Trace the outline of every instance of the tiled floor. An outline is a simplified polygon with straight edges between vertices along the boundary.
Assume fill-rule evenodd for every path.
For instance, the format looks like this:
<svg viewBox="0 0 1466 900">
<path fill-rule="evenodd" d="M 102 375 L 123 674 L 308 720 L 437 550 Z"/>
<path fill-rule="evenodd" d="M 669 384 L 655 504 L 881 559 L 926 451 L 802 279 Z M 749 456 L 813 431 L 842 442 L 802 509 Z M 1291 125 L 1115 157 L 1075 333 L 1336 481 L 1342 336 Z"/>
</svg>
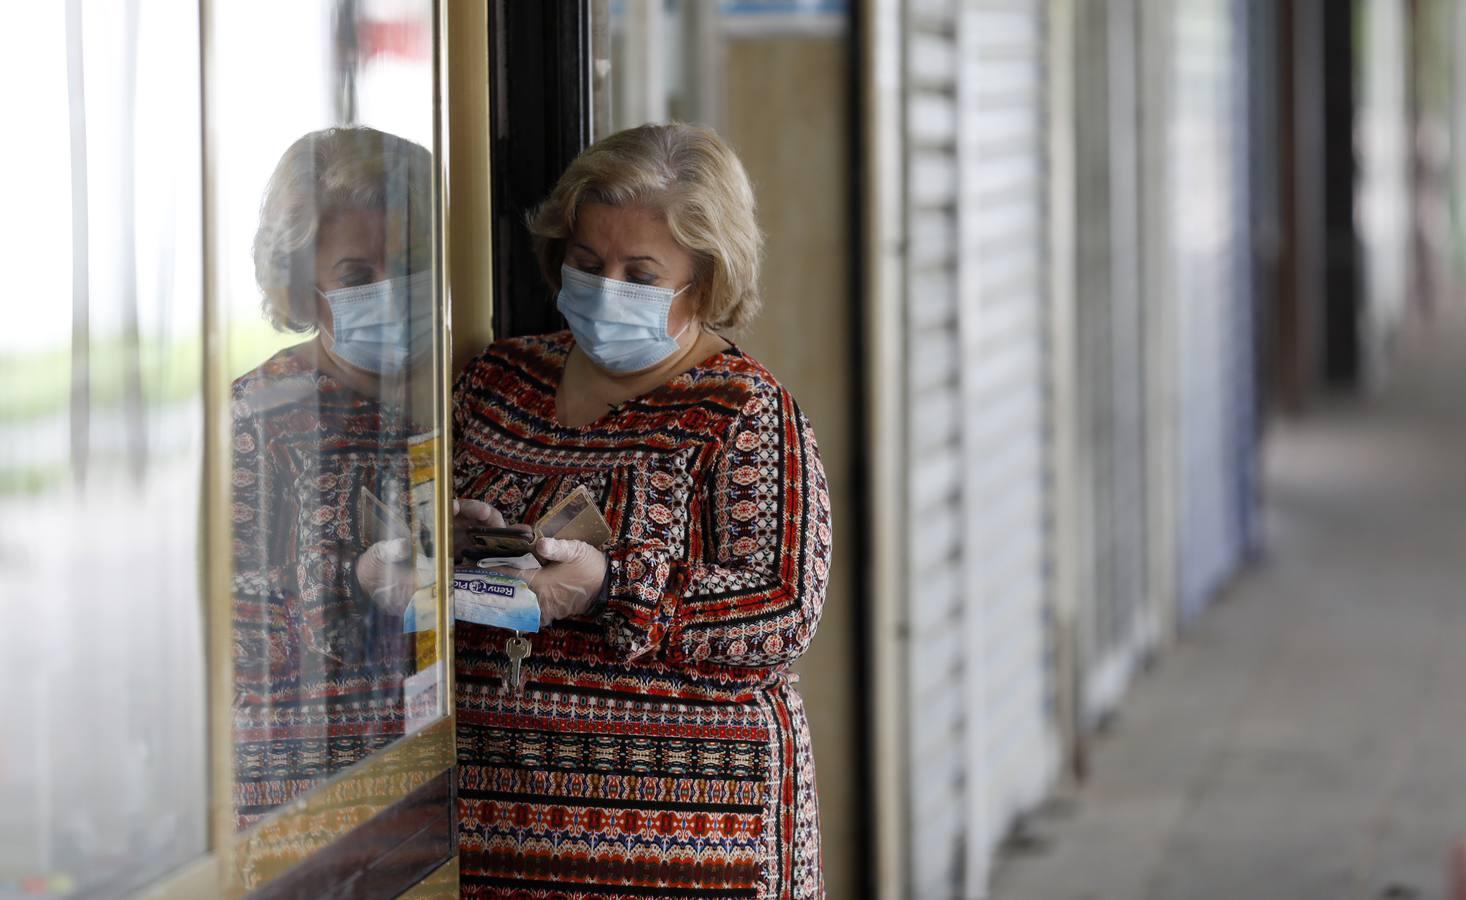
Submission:
<svg viewBox="0 0 1466 900">
<path fill-rule="evenodd" d="M 1408 333 L 1389 388 L 1367 402 L 1329 404 L 1302 421 L 1273 428 L 1267 456 L 1267 554 L 1134 686 L 1111 733 L 1097 743 L 1091 781 L 1035 823 L 1046 847 L 1000 863 L 993 896 L 999 900 L 1309 900 L 1445 898 L 1449 847 L 1466 833 L 1466 316 L 1454 316 Z"/>
</svg>

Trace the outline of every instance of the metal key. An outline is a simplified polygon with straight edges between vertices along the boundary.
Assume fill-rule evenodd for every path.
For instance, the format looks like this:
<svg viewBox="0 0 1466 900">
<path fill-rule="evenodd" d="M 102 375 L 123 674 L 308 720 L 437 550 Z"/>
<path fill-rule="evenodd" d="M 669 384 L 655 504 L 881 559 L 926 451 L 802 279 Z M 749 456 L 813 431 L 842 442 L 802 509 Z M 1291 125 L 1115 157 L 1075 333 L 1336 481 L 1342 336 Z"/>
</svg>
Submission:
<svg viewBox="0 0 1466 900">
<path fill-rule="evenodd" d="M 508 675 L 505 684 L 505 690 L 517 694 L 522 691 L 522 661 L 530 655 L 531 649 L 531 642 L 518 633 L 506 640 L 506 650 L 509 660 Z"/>
</svg>

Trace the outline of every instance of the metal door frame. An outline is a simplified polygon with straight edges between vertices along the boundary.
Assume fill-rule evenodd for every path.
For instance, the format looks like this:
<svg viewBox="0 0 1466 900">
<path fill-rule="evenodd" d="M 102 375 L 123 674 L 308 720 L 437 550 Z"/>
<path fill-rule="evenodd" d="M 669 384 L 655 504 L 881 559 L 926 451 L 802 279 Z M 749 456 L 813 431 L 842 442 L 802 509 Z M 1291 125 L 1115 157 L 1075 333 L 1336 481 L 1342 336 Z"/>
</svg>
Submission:
<svg viewBox="0 0 1466 900">
<path fill-rule="evenodd" d="M 592 48 L 592 6 L 590 0 L 566 0 L 543 3 L 518 0 L 489 0 L 489 72 L 493 225 L 497 240 L 490 245 L 493 256 L 493 307 L 498 338 L 557 331 L 563 326 L 533 254 L 531 237 L 525 225 L 526 215 L 547 196 L 562 173 L 590 141 L 593 133 Z"/>
</svg>

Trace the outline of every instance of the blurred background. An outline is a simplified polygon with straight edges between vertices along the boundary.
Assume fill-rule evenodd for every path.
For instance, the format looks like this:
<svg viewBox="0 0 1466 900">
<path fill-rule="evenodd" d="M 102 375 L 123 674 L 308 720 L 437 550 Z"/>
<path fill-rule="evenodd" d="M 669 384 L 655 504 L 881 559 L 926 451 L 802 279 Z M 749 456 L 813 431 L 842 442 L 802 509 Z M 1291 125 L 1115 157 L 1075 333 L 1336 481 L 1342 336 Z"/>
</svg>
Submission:
<svg viewBox="0 0 1466 900">
<path fill-rule="evenodd" d="M 788 385 L 814 423 L 834 497 L 837 562 L 818 638 L 798 669 L 814 732 L 827 882 L 831 898 L 1451 897 L 1453 845 L 1466 838 L 1466 595 L 1466 192 L 1466 6 L 1448 0 L 504 0 L 321 0 L 306 4 L 69 0 L 12 9 L 5 98 L 13 212 L 0 223 L 17 315 L 0 335 L 0 672 L 9 684 L 0 711 L 0 896 L 105 896 L 139 889 L 210 848 L 206 621 L 212 560 L 199 542 L 214 511 L 200 493 L 219 384 L 299 337 L 269 330 L 246 261 L 263 180 L 292 137 L 325 124 L 370 124 L 431 146 L 443 159 L 452 333 L 445 369 L 497 336 L 560 328 L 530 259 L 522 217 L 589 140 L 646 121 L 711 124 L 737 148 L 754 182 L 767 243 L 763 317 L 736 340 Z"/>
</svg>

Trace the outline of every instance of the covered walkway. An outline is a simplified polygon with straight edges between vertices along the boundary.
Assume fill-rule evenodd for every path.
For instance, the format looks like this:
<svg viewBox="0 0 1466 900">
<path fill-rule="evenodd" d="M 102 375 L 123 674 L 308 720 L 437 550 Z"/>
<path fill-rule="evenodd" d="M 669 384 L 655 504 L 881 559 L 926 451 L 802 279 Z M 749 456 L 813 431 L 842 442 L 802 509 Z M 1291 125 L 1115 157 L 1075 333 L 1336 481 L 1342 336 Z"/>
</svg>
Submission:
<svg viewBox="0 0 1466 900">
<path fill-rule="evenodd" d="M 1446 896 L 1449 846 L 1466 835 L 1466 314 L 1409 326 L 1389 388 L 1371 401 L 1319 409 L 1301 423 L 1275 425 L 1267 451 L 1267 553 L 1137 684 L 1109 733 L 1097 739 L 1090 782 L 1033 818 L 1030 839 L 1004 855 L 993 895 L 1001 900 L 1152 900 L 1298 898 L 1434 898 Z"/>
</svg>

